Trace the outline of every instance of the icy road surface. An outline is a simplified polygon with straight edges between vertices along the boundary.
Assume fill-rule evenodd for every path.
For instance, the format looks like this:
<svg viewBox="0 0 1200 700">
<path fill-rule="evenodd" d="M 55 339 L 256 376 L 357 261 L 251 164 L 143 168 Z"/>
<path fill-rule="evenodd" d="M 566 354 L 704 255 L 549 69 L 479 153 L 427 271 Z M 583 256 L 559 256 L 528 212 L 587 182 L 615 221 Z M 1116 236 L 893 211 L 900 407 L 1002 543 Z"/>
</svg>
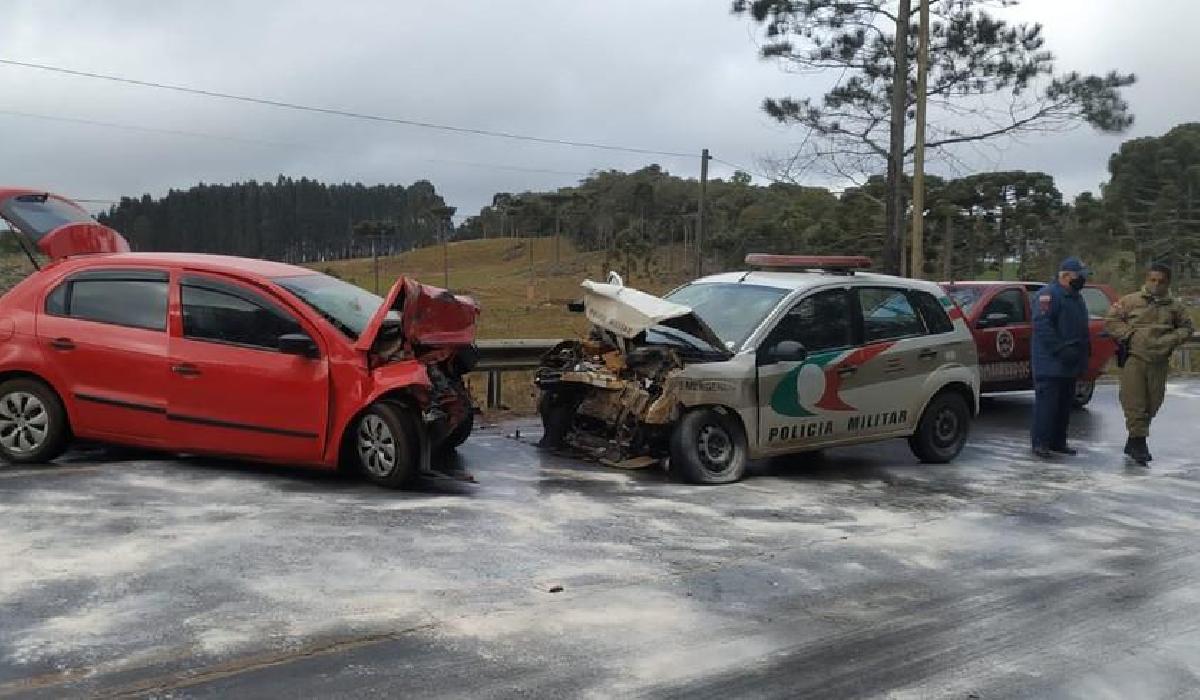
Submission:
<svg viewBox="0 0 1200 700">
<path fill-rule="evenodd" d="M 95 451 L 43 469 L 0 467 L 0 696 L 305 697 L 615 697 L 1162 698 L 1200 695 L 1200 383 L 1174 383 L 1152 442 L 1157 459 L 1149 471 L 1127 466 L 1119 452 L 1124 439 L 1114 386 L 1101 387 L 1090 410 L 1077 414 L 1073 433 L 1081 456 L 1056 463 L 1032 462 L 1027 451 L 1028 395 L 989 400 L 963 458 L 948 467 L 918 466 L 901 442 L 831 452 L 820 458 L 768 464 L 743 484 L 707 488 L 671 483 L 660 472 L 621 472 L 537 453 L 532 424 L 483 429 L 460 452 L 480 484 L 431 483 L 421 492 L 395 493 L 337 477 L 203 460 L 115 460 Z"/>
</svg>

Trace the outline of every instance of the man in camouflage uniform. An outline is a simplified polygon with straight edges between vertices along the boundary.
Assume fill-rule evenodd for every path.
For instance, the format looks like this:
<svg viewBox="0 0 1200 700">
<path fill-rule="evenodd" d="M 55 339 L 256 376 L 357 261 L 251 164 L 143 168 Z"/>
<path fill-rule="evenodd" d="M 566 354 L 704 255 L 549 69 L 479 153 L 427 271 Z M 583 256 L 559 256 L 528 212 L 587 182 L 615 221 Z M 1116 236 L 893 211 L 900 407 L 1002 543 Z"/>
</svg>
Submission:
<svg viewBox="0 0 1200 700">
<path fill-rule="evenodd" d="M 1156 263 L 1149 270 L 1142 290 L 1125 296 L 1110 308 L 1106 321 L 1106 331 L 1117 340 L 1126 343 L 1128 356 L 1120 375 L 1120 400 L 1125 415 L 1128 437 L 1124 452 L 1143 466 L 1152 459 L 1147 443 L 1150 423 L 1163 403 L 1170 358 L 1173 352 L 1191 337 L 1194 331 L 1193 323 L 1187 311 L 1179 301 L 1169 296 L 1170 267 Z"/>
</svg>

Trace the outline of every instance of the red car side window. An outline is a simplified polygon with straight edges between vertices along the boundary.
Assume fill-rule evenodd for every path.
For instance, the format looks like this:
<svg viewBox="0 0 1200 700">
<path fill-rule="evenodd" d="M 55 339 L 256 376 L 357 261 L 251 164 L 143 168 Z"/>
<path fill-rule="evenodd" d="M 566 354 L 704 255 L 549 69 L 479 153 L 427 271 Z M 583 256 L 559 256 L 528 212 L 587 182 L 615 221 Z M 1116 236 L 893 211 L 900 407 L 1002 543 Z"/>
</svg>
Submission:
<svg viewBox="0 0 1200 700">
<path fill-rule="evenodd" d="M 1024 323 L 1028 321 L 1028 310 L 1024 296 L 1021 290 L 1016 288 L 1012 288 L 1001 291 L 987 305 L 980 318 L 985 320 L 993 314 L 1005 316 L 1008 324 Z"/>
<path fill-rule="evenodd" d="M 1095 287 L 1085 287 L 1081 293 L 1091 318 L 1104 318 L 1113 302 L 1109 298 L 1102 289 Z"/>
<path fill-rule="evenodd" d="M 166 331 L 168 277 L 166 271 L 146 270 L 101 270 L 78 272 L 58 285 L 46 298 L 44 312 L 50 315 L 155 331 Z"/>
<path fill-rule="evenodd" d="M 67 299 L 69 287 L 69 282 L 62 282 L 47 296 L 44 309 L 47 314 L 55 316 L 67 316 Z"/>
<path fill-rule="evenodd" d="M 184 337 L 195 340 L 236 345 L 253 349 L 277 351 L 279 336 L 293 334 L 306 334 L 297 321 L 275 304 L 260 295 L 241 287 L 205 277 L 185 277 L 181 282 L 181 293 Z"/>
</svg>

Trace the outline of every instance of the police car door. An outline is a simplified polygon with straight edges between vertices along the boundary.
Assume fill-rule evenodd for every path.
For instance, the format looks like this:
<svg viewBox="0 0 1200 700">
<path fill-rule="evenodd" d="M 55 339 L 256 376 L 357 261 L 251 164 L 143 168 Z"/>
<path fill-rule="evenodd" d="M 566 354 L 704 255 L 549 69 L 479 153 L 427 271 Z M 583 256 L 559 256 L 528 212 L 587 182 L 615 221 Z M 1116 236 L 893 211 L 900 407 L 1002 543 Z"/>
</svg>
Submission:
<svg viewBox="0 0 1200 700">
<path fill-rule="evenodd" d="M 924 395 L 925 375 L 939 366 L 941 339 L 928 333 L 924 322 L 912 303 L 906 289 L 884 285 L 855 287 L 856 310 L 862 321 L 862 347 L 842 363 L 854 369 L 844 378 L 846 403 L 852 407 L 847 426 L 848 435 L 869 438 L 911 432 L 928 397 Z"/>
<path fill-rule="evenodd" d="M 1021 286 L 1010 286 L 1000 289 L 989 299 L 975 322 L 981 375 L 985 391 L 1003 391 L 1027 389 L 1030 385 L 1030 345 L 1032 329 L 1030 322 L 1029 303 Z"/>
<path fill-rule="evenodd" d="M 758 363 L 759 420 L 757 437 L 762 454 L 778 454 L 803 450 L 845 439 L 845 406 L 838 391 L 846 371 L 837 362 L 854 351 L 857 337 L 849 290 L 844 288 L 815 291 L 796 302 L 780 320 L 759 346 Z M 783 341 L 795 341 L 803 346 L 808 355 L 801 361 L 775 361 L 769 351 Z"/>
</svg>

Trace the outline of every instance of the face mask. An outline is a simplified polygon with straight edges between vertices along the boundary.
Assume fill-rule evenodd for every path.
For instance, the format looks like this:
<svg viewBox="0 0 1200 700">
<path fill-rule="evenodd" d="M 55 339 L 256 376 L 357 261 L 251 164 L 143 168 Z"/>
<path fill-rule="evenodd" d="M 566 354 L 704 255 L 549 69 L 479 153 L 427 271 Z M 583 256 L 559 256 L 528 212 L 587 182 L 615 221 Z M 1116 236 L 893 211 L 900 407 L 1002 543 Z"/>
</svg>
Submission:
<svg viewBox="0 0 1200 700">
<path fill-rule="evenodd" d="M 1166 296 L 1169 286 L 1165 283 L 1160 283 L 1156 284 L 1150 283 L 1146 283 L 1146 289 L 1151 295 L 1159 297 Z"/>
<path fill-rule="evenodd" d="M 1073 290 L 1077 291 L 1081 290 L 1085 287 L 1086 283 L 1085 279 L 1081 277 L 1076 277 L 1069 282 L 1070 286 Z"/>
</svg>

